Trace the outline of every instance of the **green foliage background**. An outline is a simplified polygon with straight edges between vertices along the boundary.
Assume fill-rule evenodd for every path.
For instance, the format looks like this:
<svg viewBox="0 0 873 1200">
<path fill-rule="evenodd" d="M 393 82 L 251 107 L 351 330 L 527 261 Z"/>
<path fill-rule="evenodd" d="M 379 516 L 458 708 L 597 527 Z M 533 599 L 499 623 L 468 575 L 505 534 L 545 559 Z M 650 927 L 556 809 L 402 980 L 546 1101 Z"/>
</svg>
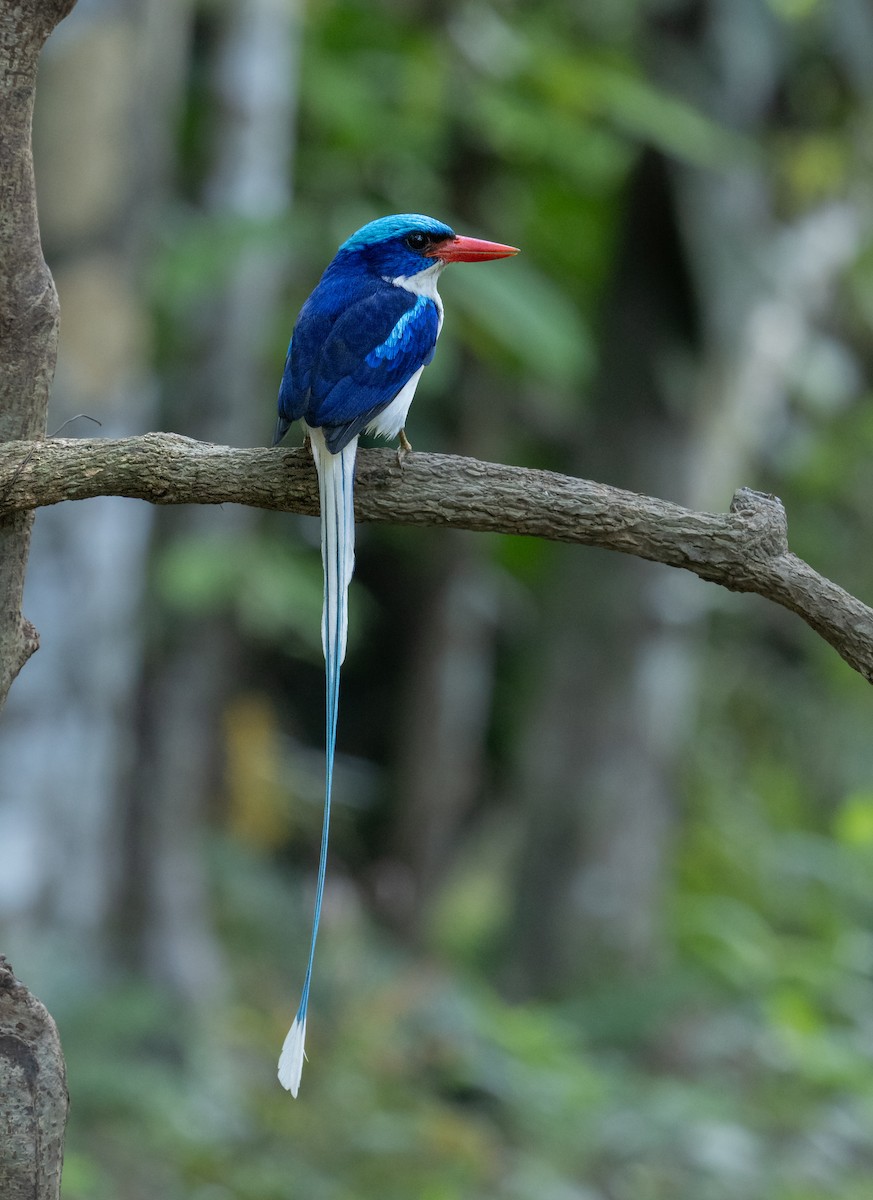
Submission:
<svg viewBox="0 0 873 1200">
<path fill-rule="evenodd" d="M 737 598 L 709 600 L 693 656 L 701 683 L 676 790 L 676 821 L 664 899 L 665 955 L 643 973 L 597 972 L 581 987 L 512 989 L 505 970 L 515 882 L 510 863 L 524 834 L 519 812 L 486 798 L 416 940 L 401 938 L 359 898 L 390 814 L 382 779 L 357 762 L 362 810 L 340 804 L 301 1098 L 295 1104 L 275 1086 L 273 1063 L 296 1001 L 293 965 L 305 962 L 312 859 L 298 848 L 317 838 L 320 767 L 276 740 L 294 700 L 277 686 L 248 712 L 235 761 L 243 777 L 210 833 L 210 883 L 229 972 L 224 991 L 193 1009 L 133 976 L 92 996 L 56 1000 L 74 1093 L 63 1191 L 67 1200 L 409 1200 L 825 1200 L 867 1200 L 873 1190 L 873 715 L 868 687 L 791 618 Z M 251 222 L 209 213 L 196 199 L 215 124 L 209 89 L 197 67 L 217 10 L 204 4 L 179 137 L 177 194 L 148 273 L 158 369 L 170 380 L 190 353 L 183 315 L 224 282 L 237 247 L 260 245 L 287 262 L 287 301 L 263 333 L 264 380 L 277 381 L 293 316 L 339 241 L 364 221 L 387 211 L 430 211 L 464 230 L 522 246 L 518 261 L 445 278 L 446 328 L 414 409 L 413 441 L 430 449 L 457 449 L 473 403 L 488 411 L 472 433 L 475 451 L 511 462 L 572 471 L 610 396 L 602 389 L 604 313 L 622 249 L 630 189 L 644 155 L 654 155 L 680 178 L 756 177 L 773 201 L 754 232 L 763 246 L 783 224 L 828 204 L 853 204 L 867 226 L 825 319 L 834 356 L 803 366 L 777 432 L 755 449 L 744 484 L 778 491 L 787 504 L 793 548 L 858 595 L 872 594 L 873 422 L 866 383 L 873 298 L 869 171 L 873 105 L 845 33 L 855 8 L 810 0 L 759 0 L 718 10 L 738 31 L 737 55 L 757 52 L 738 10 L 752 8 L 776 51 L 772 102 L 756 122 L 711 104 L 705 57 L 692 34 L 707 5 L 661 2 L 448 4 L 312 0 L 305 8 L 293 212 Z M 289 519 L 263 518 L 256 536 L 215 548 L 198 537 L 167 546 L 154 566 L 155 593 L 170 615 L 231 620 L 270 677 L 302 661 L 318 680 L 320 581 L 316 552 L 296 540 Z M 533 542 L 491 540 L 486 559 L 503 595 L 516 598 L 521 635 L 505 637 L 490 752 L 494 780 L 507 779 L 522 730 L 547 593 L 570 551 Z M 364 742 L 354 707 L 379 638 L 390 638 L 379 571 L 355 584 L 357 659 L 349 658 L 349 740 Z M 411 592 L 426 579 L 430 542 L 399 529 L 362 534 L 375 560 L 407 557 Z M 685 62 L 669 59 L 669 33 L 689 21 Z M 319 711 L 300 721 L 317 748 Z M 691 292 L 719 286 L 698 269 Z M 264 398 L 264 441 L 273 416 Z"/>
</svg>

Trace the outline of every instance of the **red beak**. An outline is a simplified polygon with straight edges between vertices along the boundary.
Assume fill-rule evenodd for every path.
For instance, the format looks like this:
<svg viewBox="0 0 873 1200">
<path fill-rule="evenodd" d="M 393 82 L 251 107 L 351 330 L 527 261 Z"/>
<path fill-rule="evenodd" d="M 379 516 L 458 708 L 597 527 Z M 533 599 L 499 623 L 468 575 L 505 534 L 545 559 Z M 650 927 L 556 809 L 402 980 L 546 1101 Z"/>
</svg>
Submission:
<svg viewBox="0 0 873 1200">
<path fill-rule="evenodd" d="M 427 252 L 430 257 L 436 258 L 445 263 L 456 262 L 472 262 L 492 260 L 516 255 L 520 251 L 516 248 L 508 245 L 457 235 L 456 236 L 436 245 Z"/>
</svg>

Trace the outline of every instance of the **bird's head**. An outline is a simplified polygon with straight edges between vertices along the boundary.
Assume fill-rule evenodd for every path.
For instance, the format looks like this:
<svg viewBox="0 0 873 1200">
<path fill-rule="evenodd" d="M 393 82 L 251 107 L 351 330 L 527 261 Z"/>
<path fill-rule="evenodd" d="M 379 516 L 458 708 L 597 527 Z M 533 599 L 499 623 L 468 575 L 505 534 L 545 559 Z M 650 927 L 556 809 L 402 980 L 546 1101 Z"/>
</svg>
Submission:
<svg viewBox="0 0 873 1200">
<path fill-rule="evenodd" d="M 401 214 L 380 218 L 364 226 L 343 243 L 335 261 L 365 269 L 389 280 L 406 279 L 436 267 L 439 271 L 450 262 L 467 262 L 484 261 L 516 255 L 519 250 L 510 246 L 458 235 L 447 225 L 430 217 L 416 214 Z"/>
</svg>

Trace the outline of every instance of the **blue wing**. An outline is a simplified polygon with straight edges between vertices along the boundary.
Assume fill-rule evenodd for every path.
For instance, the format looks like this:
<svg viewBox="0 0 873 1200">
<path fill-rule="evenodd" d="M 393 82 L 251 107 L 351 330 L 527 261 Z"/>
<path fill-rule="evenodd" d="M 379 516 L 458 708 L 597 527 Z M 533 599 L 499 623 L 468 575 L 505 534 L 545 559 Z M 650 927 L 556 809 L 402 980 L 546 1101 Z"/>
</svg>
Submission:
<svg viewBox="0 0 873 1200">
<path fill-rule="evenodd" d="M 392 401 L 415 372 L 432 359 L 439 327 L 439 312 L 434 301 L 381 280 L 368 279 L 356 288 L 319 285 L 302 309 L 293 333 L 279 395 L 279 425 L 283 432 L 293 420 L 303 418 L 310 427 L 323 427 L 329 452 L 337 453 Z"/>
<path fill-rule="evenodd" d="M 299 418 L 302 413 L 294 413 L 293 399 L 289 386 L 286 390 L 286 379 L 290 384 L 293 335 L 288 347 L 279 393 L 278 404 L 278 416 L 272 444 L 275 447 L 283 438 L 293 421 Z"/>
</svg>

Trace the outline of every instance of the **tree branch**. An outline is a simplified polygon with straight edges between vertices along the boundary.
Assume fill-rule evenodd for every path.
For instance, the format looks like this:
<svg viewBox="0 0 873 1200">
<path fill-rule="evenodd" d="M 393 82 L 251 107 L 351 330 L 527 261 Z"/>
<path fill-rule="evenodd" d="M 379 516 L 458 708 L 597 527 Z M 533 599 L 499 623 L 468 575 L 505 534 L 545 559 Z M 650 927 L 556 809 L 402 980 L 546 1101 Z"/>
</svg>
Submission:
<svg viewBox="0 0 873 1200">
<path fill-rule="evenodd" d="M 401 466 L 391 450 L 360 450 L 357 469 L 356 511 L 360 520 L 441 526 L 530 536 L 602 547 L 685 569 L 735 592 L 754 592 L 798 614 L 867 680 L 873 682 L 873 611 L 788 551 L 786 514 L 779 499 L 741 488 L 727 514 L 696 512 L 665 501 L 550 472 L 491 464 L 468 458 L 412 453 Z M 121 440 L 65 439 L 0 445 L 0 520 L 38 506 L 104 495 L 135 497 L 159 504 L 232 503 L 313 514 L 319 510 L 314 470 L 307 450 L 230 449 L 160 432 Z"/>
</svg>

